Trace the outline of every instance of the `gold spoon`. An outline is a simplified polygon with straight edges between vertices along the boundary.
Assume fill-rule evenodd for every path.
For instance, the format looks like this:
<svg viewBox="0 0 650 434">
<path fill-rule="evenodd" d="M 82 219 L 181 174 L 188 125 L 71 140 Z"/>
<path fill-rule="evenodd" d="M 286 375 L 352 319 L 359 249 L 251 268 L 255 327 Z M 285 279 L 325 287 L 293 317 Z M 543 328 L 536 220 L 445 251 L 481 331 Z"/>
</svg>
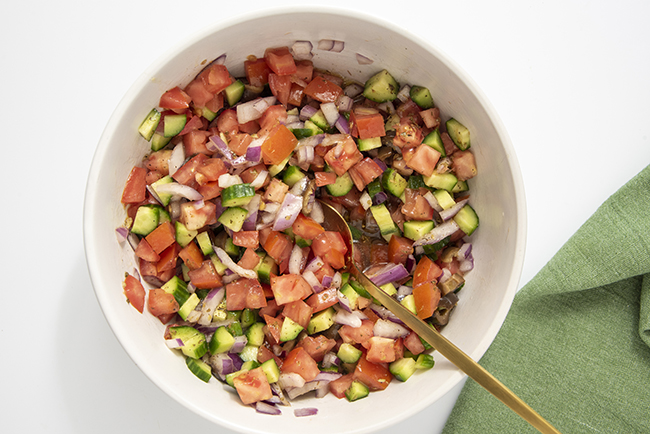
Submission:
<svg viewBox="0 0 650 434">
<path fill-rule="evenodd" d="M 442 335 L 435 329 L 420 319 L 369 280 L 363 272 L 359 270 L 352 259 L 354 246 L 352 240 L 352 236 L 349 226 L 340 214 L 327 203 L 320 202 L 323 209 L 325 225 L 327 230 L 338 231 L 343 237 L 348 247 L 348 255 L 346 259 L 350 273 L 376 299 L 441 354 L 471 378 L 542 433 L 560 433 L 555 428 L 509 389 L 471 358 Z"/>
</svg>

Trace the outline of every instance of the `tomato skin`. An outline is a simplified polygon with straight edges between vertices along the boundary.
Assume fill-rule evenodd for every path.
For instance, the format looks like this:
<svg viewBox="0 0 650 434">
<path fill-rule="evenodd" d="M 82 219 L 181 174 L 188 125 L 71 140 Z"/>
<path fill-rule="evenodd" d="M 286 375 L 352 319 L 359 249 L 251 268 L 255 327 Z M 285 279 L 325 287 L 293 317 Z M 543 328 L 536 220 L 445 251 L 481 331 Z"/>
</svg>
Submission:
<svg viewBox="0 0 650 434">
<path fill-rule="evenodd" d="M 261 260 L 260 256 L 256 254 L 254 248 L 247 247 L 244 253 L 241 258 L 237 264 L 242 267 L 247 269 L 252 270 L 258 265 Z M 253 231 L 256 232 L 258 231 Z"/>
<path fill-rule="evenodd" d="M 387 388 L 393 377 L 385 365 L 373 363 L 367 360 L 365 353 L 359 360 L 353 374 L 354 379 L 361 381 L 364 384 L 371 390 L 383 390 Z"/>
<path fill-rule="evenodd" d="M 138 244 L 134 252 L 136 256 L 146 261 L 151 262 L 156 262 L 160 260 L 160 256 L 156 253 L 147 241 L 146 238 L 142 238 Z"/>
<path fill-rule="evenodd" d="M 123 283 L 123 289 L 126 296 L 129 302 L 138 312 L 143 313 L 144 304 L 145 302 L 145 291 L 143 286 L 139 280 L 129 274 L 127 274 Z"/>
<path fill-rule="evenodd" d="M 218 116 L 217 121 L 217 127 L 219 131 L 230 136 L 235 134 L 239 132 L 239 127 L 237 115 L 235 109 L 226 109 Z"/>
<path fill-rule="evenodd" d="M 166 315 L 178 312 L 179 307 L 178 303 L 172 294 L 166 292 L 162 289 L 158 288 L 154 288 L 149 291 L 148 304 L 148 308 L 151 314 L 157 317 L 161 315 Z"/>
<path fill-rule="evenodd" d="M 224 174 L 228 173 L 228 169 L 225 164 L 221 158 L 210 158 L 203 161 L 201 165 L 196 168 L 196 171 L 202 175 L 206 181 L 218 181 L 219 177 Z"/>
<path fill-rule="evenodd" d="M 308 336 L 302 339 L 298 344 L 298 346 L 303 347 L 308 354 L 317 362 L 321 362 L 323 359 L 325 354 L 336 346 L 336 342 L 334 339 L 330 339 L 323 335 L 319 335 L 315 336 Z"/>
<path fill-rule="evenodd" d="M 172 152 L 173 151 L 164 149 L 163 150 L 152 152 L 149 156 L 145 163 L 146 168 L 150 171 L 154 171 L 158 172 L 162 175 L 165 176 L 169 174 L 168 162 Z"/>
<path fill-rule="evenodd" d="M 340 399 L 345 398 L 345 392 L 351 385 L 354 380 L 353 375 L 355 374 L 350 373 L 330 382 L 329 387 L 330 392 L 336 397 Z"/>
<path fill-rule="evenodd" d="M 366 157 L 348 170 L 349 173 L 357 189 L 361 191 L 372 181 L 380 176 L 383 172 L 380 166 L 370 157 Z"/>
<path fill-rule="evenodd" d="M 374 335 L 373 331 L 374 323 L 366 318 L 365 320 L 362 320 L 362 325 L 359 327 L 352 327 L 348 325 L 343 325 L 339 330 L 339 334 L 344 342 L 349 343 L 365 345 Z"/>
<path fill-rule="evenodd" d="M 311 295 L 313 292 L 310 286 L 301 275 L 286 274 L 284 275 L 271 277 L 271 286 L 276 302 L 279 306 L 299 300 L 301 300 Z"/>
<path fill-rule="evenodd" d="M 233 81 L 226 67 L 220 64 L 213 64 L 204 70 L 199 77 L 202 81 L 206 89 L 213 94 L 217 94 L 226 89 Z"/>
<path fill-rule="evenodd" d="M 284 361 L 281 370 L 282 373 L 297 373 L 307 381 L 313 381 L 320 372 L 320 371 L 316 362 L 306 351 L 303 347 L 297 347 L 289 352 Z"/>
<path fill-rule="evenodd" d="M 259 282 L 256 279 L 240 278 L 232 282 L 231 282 L 226 285 L 226 308 L 229 310 L 241 310 L 245 308 L 257 309 L 267 305 L 266 299 L 264 295 L 263 290 Z"/>
<path fill-rule="evenodd" d="M 293 248 L 293 244 L 288 236 L 282 233 L 275 231 L 271 231 L 263 239 L 263 231 L 260 231 L 260 241 L 263 248 L 274 260 L 277 263 L 281 273 L 285 271 L 288 266 L 289 259 Z"/>
<path fill-rule="evenodd" d="M 424 352 L 425 348 L 422 342 L 419 337 L 415 332 L 411 332 L 403 341 L 404 347 L 406 347 L 412 354 L 416 355 L 420 354 Z"/>
<path fill-rule="evenodd" d="M 473 178 L 477 173 L 475 158 L 472 152 L 468 150 L 466 151 L 460 151 L 460 150 L 453 154 L 452 163 L 452 170 L 454 170 L 459 180 L 467 180 Z"/>
<path fill-rule="evenodd" d="M 264 58 L 270 69 L 277 75 L 289 75 L 297 73 L 297 67 L 288 47 L 283 47 L 267 48 L 265 51 Z"/>
<path fill-rule="evenodd" d="M 329 288 L 314 294 L 309 297 L 305 300 L 306 304 L 310 306 L 313 310 L 313 313 L 316 313 L 326 309 L 338 303 L 337 293 L 335 288 Z"/>
<path fill-rule="evenodd" d="M 272 93 L 283 106 L 287 107 L 289 103 L 289 97 L 290 99 L 292 84 L 290 75 L 279 75 L 274 73 L 270 73 L 268 78 L 269 82 L 269 86 Z"/>
<path fill-rule="evenodd" d="M 249 144 L 252 142 L 252 136 L 246 133 L 237 133 L 239 134 L 234 134 L 230 136 L 230 141 L 228 142 L 228 146 L 236 155 L 240 156 L 245 155 Z"/>
<path fill-rule="evenodd" d="M 262 156 L 265 164 L 270 165 L 279 164 L 288 157 L 295 148 L 298 142 L 298 141 L 294 134 L 283 124 L 276 124 L 262 144 Z"/>
<path fill-rule="evenodd" d="M 433 209 L 425 197 L 416 190 L 407 188 L 405 191 L 405 200 L 404 204 L 400 209 L 406 220 L 432 220 L 434 215 Z"/>
<path fill-rule="evenodd" d="M 441 296 L 440 291 L 437 287 L 431 283 L 423 283 L 413 288 L 413 294 L 417 315 L 421 319 L 425 319 L 431 317 L 437 308 Z"/>
<path fill-rule="evenodd" d="M 353 110 L 350 117 L 350 120 L 352 124 L 351 131 L 353 131 L 359 139 L 366 139 L 376 137 L 382 137 L 386 135 L 384 120 L 381 114 L 375 109 L 360 107 Z"/>
<path fill-rule="evenodd" d="M 306 240 L 313 240 L 325 231 L 323 227 L 318 223 L 310 217 L 306 216 L 301 212 L 298 215 L 292 226 L 293 233 L 298 236 Z"/>
<path fill-rule="evenodd" d="M 417 172 L 425 176 L 430 176 L 434 171 L 437 163 L 441 155 L 440 152 L 423 143 L 416 148 L 414 153 L 410 154 L 408 161 L 404 155 L 407 165 Z"/>
<path fill-rule="evenodd" d="M 271 70 L 266 62 L 264 58 L 253 60 L 246 60 L 244 63 L 245 73 L 248 81 L 251 86 L 262 87 L 268 83 L 268 76 Z"/>
<path fill-rule="evenodd" d="M 204 154 L 201 153 L 196 155 L 189 160 L 184 164 L 173 174 L 172 178 L 179 183 L 193 187 L 197 187 L 196 176 L 197 169 L 209 158 Z"/>
<path fill-rule="evenodd" d="M 335 183 L 337 178 L 336 174 L 332 172 L 323 172 L 319 171 L 314 173 L 316 185 L 318 187 L 329 185 Z"/>
<path fill-rule="evenodd" d="M 197 268 L 188 272 L 191 282 L 197 289 L 210 289 L 220 287 L 223 285 L 222 280 L 215 268 L 211 260 L 208 259 L 203 261 L 200 267 Z"/>
<path fill-rule="evenodd" d="M 332 231 L 324 231 L 313 240 L 311 247 L 315 256 L 319 256 L 322 260 L 334 269 L 342 269 L 345 265 L 345 256 L 348 251 L 348 249 L 340 233 Z"/>
<path fill-rule="evenodd" d="M 363 159 L 363 154 L 358 150 L 357 146 L 352 137 L 348 136 L 342 141 L 338 143 L 331 148 L 324 157 L 324 159 L 327 163 L 334 171 L 339 176 L 341 176 L 349 170 L 353 166 Z"/>
<path fill-rule="evenodd" d="M 317 76 L 312 79 L 304 90 L 304 94 L 307 95 L 320 102 L 336 102 L 339 97 L 343 92 L 341 87 L 329 81 L 324 79 L 320 76 Z"/>
<path fill-rule="evenodd" d="M 430 283 L 436 281 L 440 277 L 442 273 L 442 269 L 433 261 L 427 256 L 423 256 L 418 263 L 414 271 L 413 276 L 413 286 L 415 287 L 421 284 L 426 283 Z"/>
<path fill-rule="evenodd" d="M 145 200 L 147 191 L 146 186 L 147 169 L 135 166 L 132 169 L 127 179 L 122 195 L 121 202 L 124 204 L 132 204 L 139 203 Z"/>
<path fill-rule="evenodd" d="M 407 260 L 409 255 L 413 253 L 413 241 L 407 238 L 396 235 L 393 235 L 389 241 L 388 250 L 388 260 L 393 263 L 400 264 L 398 263 L 405 264 Z"/>
<path fill-rule="evenodd" d="M 241 231 L 233 233 L 232 239 L 234 245 L 246 248 L 255 249 L 259 246 L 259 231 L 254 230 L 252 231 Z"/>
<path fill-rule="evenodd" d="M 175 242 L 175 230 L 173 225 L 169 222 L 164 222 L 158 226 L 151 232 L 145 238 L 154 252 L 159 255 L 166 249 Z"/>
<path fill-rule="evenodd" d="M 161 97 L 159 103 L 160 108 L 172 110 L 176 111 L 180 110 L 184 110 L 188 108 L 191 101 L 191 97 L 184 91 L 177 86 L 165 92 Z"/>
<path fill-rule="evenodd" d="M 396 134 L 392 144 L 401 148 L 408 146 L 416 146 L 421 144 L 424 138 L 424 136 L 420 127 L 408 118 L 403 117 L 400 122 L 400 123 L 395 126 Z"/>
<path fill-rule="evenodd" d="M 235 388 L 242 402 L 247 405 L 252 404 L 256 402 L 270 399 L 273 395 L 266 375 L 260 366 L 237 376 L 233 380 Z"/>
<path fill-rule="evenodd" d="M 183 260 L 185 264 L 190 270 L 194 270 L 198 268 L 202 265 L 204 259 L 202 252 L 198 246 L 195 242 L 189 242 L 179 253 L 179 257 Z"/>
<path fill-rule="evenodd" d="M 206 106 L 206 104 L 214 98 L 214 93 L 210 92 L 206 87 L 201 79 L 195 79 L 186 86 L 184 90 L 188 95 L 191 99 L 193 104 L 196 108 L 202 108 Z"/>
<path fill-rule="evenodd" d="M 368 340 L 369 348 L 366 357 L 368 362 L 377 363 L 390 363 L 396 360 L 395 345 L 395 341 L 396 340 L 382 337 L 374 336 Z"/>
</svg>

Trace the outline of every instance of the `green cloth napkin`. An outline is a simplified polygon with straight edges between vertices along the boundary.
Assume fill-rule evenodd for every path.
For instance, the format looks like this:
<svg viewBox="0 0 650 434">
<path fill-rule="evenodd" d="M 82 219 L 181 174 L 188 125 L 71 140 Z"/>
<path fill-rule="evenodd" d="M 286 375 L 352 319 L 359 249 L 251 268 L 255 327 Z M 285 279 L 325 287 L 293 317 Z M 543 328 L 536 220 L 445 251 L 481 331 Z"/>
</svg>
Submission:
<svg viewBox="0 0 650 434">
<path fill-rule="evenodd" d="M 612 196 L 579 229 L 533 279 L 518 292 L 511 309 L 498 335 L 479 363 L 563 433 L 650 433 L 650 165 Z M 444 433 L 537 433 L 535 429 L 472 380 L 468 379 L 444 429 Z"/>
</svg>

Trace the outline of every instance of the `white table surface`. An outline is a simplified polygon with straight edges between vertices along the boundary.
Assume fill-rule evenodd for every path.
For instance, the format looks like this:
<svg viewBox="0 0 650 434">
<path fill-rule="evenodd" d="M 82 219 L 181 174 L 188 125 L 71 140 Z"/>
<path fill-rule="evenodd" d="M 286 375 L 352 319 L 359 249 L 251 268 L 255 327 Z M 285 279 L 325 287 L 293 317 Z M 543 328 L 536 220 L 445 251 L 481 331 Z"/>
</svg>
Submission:
<svg viewBox="0 0 650 434">
<path fill-rule="evenodd" d="M 0 379 L 1 419 L 4 432 L 36 433 L 193 432 L 231 433 L 196 416 L 160 391 L 132 363 L 111 332 L 97 304 L 86 268 L 82 240 L 82 204 L 88 168 L 103 127 L 126 90 L 146 67 L 176 43 L 216 21 L 267 5 L 271 2 L 181 1 L 176 0 L 88 2 L 34 0 L 30 2 L 4 2 L 0 30 L 2 157 L 1 183 L 6 186 L 2 218 L 3 226 L 2 297 Z M 478 83 L 499 113 L 512 138 L 524 177 L 529 219 L 527 251 L 520 286 L 527 283 L 602 202 L 650 162 L 650 25 L 650 3 L 643 1 L 470 1 L 405 3 L 331 0 L 328 4 L 371 12 L 424 37 L 454 58 Z M 400 429 L 413 434 L 440 432 L 460 390 L 459 385 L 440 401 L 402 423 Z M 395 432 L 391 427 L 380 434 Z"/>
</svg>

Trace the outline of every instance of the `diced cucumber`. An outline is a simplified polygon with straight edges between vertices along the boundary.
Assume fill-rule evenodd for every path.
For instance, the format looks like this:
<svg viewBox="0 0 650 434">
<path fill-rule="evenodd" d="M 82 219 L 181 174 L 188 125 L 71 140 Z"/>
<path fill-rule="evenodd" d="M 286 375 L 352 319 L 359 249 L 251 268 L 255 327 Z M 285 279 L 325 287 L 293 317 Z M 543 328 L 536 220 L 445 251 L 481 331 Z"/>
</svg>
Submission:
<svg viewBox="0 0 650 434">
<path fill-rule="evenodd" d="M 443 158 L 446 156 L 446 152 L 438 128 L 436 129 L 432 131 L 424 138 L 423 143 L 426 144 L 439 152 Z"/>
<path fill-rule="evenodd" d="M 190 371 L 201 380 L 207 383 L 212 378 L 212 373 L 211 366 L 201 360 L 195 359 L 187 356 L 186 360 L 186 364 Z"/>
<path fill-rule="evenodd" d="M 417 312 L 414 298 L 413 294 L 409 294 L 402 299 L 401 304 L 409 310 L 415 315 L 417 315 Z"/>
<path fill-rule="evenodd" d="M 240 100 L 244 93 L 245 87 L 242 81 L 236 79 L 233 83 L 228 86 L 225 90 L 225 94 L 228 105 L 232 107 Z"/>
<path fill-rule="evenodd" d="M 446 123 L 447 132 L 454 143 L 461 150 L 466 150 L 471 147 L 470 140 L 470 132 L 465 126 L 455 119 L 451 117 Z"/>
<path fill-rule="evenodd" d="M 299 167 L 295 166 L 289 166 L 285 171 L 283 177 L 283 182 L 289 186 L 289 188 L 293 187 L 295 184 L 306 176 L 300 169 Z"/>
<path fill-rule="evenodd" d="M 137 210 L 131 230 L 131 232 L 141 236 L 145 236 L 152 232 L 158 225 L 159 221 L 159 211 L 160 207 L 155 205 L 142 205 Z"/>
<path fill-rule="evenodd" d="M 469 205 L 465 205 L 453 218 L 463 232 L 468 236 L 472 234 L 479 224 L 479 220 L 478 216 L 473 208 Z"/>
<path fill-rule="evenodd" d="M 234 343 L 234 338 L 230 332 L 223 326 L 217 328 L 210 341 L 208 347 L 210 354 L 223 353 L 229 351 L 232 347 Z"/>
<path fill-rule="evenodd" d="M 430 92 L 428 88 L 422 86 L 414 85 L 410 87 L 410 97 L 421 109 L 425 110 L 433 107 L 434 105 L 433 99 Z"/>
<path fill-rule="evenodd" d="M 308 325 L 307 332 L 311 335 L 329 329 L 334 323 L 334 316 L 335 312 L 333 308 L 330 307 L 326 309 L 313 315 L 312 316 Z"/>
<path fill-rule="evenodd" d="M 426 184 L 424 183 L 423 176 L 419 174 L 415 173 L 410 176 L 409 177 L 407 183 L 407 188 L 414 189 L 416 190 L 420 188 L 427 188 Z"/>
<path fill-rule="evenodd" d="M 175 223 L 175 228 L 176 240 L 178 244 L 182 247 L 186 247 L 198 234 L 198 230 L 190 230 L 181 222 L 177 220 Z"/>
<path fill-rule="evenodd" d="M 386 70 L 382 70 L 367 80 L 364 86 L 363 96 L 372 101 L 380 103 L 395 100 L 400 89 L 399 85 L 392 75 Z"/>
<path fill-rule="evenodd" d="M 151 140 L 151 150 L 155 152 L 162 149 L 171 141 L 171 137 L 166 137 L 162 134 L 158 132 L 155 132 Z"/>
<path fill-rule="evenodd" d="M 181 339 L 184 345 L 179 349 L 187 356 L 195 359 L 199 359 L 205 355 L 208 350 L 205 335 L 194 328 L 190 326 L 173 326 L 169 328 L 169 332 L 172 339 Z"/>
<path fill-rule="evenodd" d="M 360 283 L 353 279 L 349 279 L 347 283 L 349 283 L 358 294 L 362 297 L 369 299 L 373 298 L 370 294 Z"/>
<path fill-rule="evenodd" d="M 219 275 L 223 275 L 225 272 L 227 268 L 227 266 L 221 262 L 219 258 L 217 257 L 215 253 L 213 253 L 209 255 L 209 257 L 212 262 L 215 269 Z"/>
<path fill-rule="evenodd" d="M 352 309 L 357 309 L 358 303 L 359 295 L 348 282 L 341 287 L 340 291 L 347 299 L 349 303 L 349 307 Z"/>
<path fill-rule="evenodd" d="M 249 362 L 250 361 L 258 363 L 257 362 L 257 358 L 259 350 L 259 347 L 257 346 L 247 344 L 244 348 L 239 354 L 240 358 L 245 362 Z"/>
<path fill-rule="evenodd" d="M 418 240 L 433 229 L 435 225 L 434 221 L 430 220 L 420 221 L 414 220 L 404 222 L 403 226 L 404 236 L 414 241 Z"/>
<path fill-rule="evenodd" d="M 258 275 L 258 279 L 259 279 L 261 283 L 270 284 L 270 278 L 271 274 L 277 274 L 277 265 L 274 259 L 266 253 L 258 265 L 256 270 Z"/>
<path fill-rule="evenodd" d="M 158 191 L 158 187 L 162 185 L 173 183 L 174 181 L 172 177 L 167 175 L 152 183 L 151 187 L 157 195 L 160 200 L 163 206 L 167 206 L 171 200 L 173 194 L 169 193 L 162 193 Z"/>
<path fill-rule="evenodd" d="M 431 354 L 427 354 L 421 353 L 423 354 L 419 354 L 415 365 L 416 369 L 424 370 L 433 368 L 435 363 L 434 358 Z"/>
<path fill-rule="evenodd" d="M 397 197 L 400 197 L 404 192 L 407 186 L 407 182 L 405 178 L 400 175 L 396 170 L 392 168 L 388 168 L 383 174 L 381 180 L 382 186 L 386 192 L 387 191 Z"/>
<path fill-rule="evenodd" d="M 239 320 L 237 320 L 226 326 L 226 328 L 232 335 L 236 337 L 239 336 L 243 336 L 243 329 Z M 228 311 L 229 314 L 232 311 Z"/>
<path fill-rule="evenodd" d="M 423 178 L 425 184 L 430 187 L 438 189 L 443 189 L 448 191 L 452 191 L 452 190 L 458 182 L 457 178 L 454 174 L 450 173 L 438 173 L 434 171 L 430 176 Z"/>
<path fill-rule="evenodd" d="M 249 184 L 244 183 L 242 184 L 237 184 L 224 188 L 221 193 L 221 201 L 223 207 L 234 207 L 247 205 L 255 195 L 255 188 Z"/>
<path fill-rule="evenodd" d="M 349 174 L 349 172 L 345 172 L 342 176 L 337 176 L 335 183 L 327 185 L 326 187 L 330 195 L 337 197 L 343 196 L 350 192 L 354 186 L 354 182 Z"/>
<path fill-rule="evenodd" d="M 400 381 L 405 382 L 415 373 L 416 369 L 416 362 L 413 358 L 405 357 L 395 361 L 389 364 L 389 371 Z"/>
<path fill-rule="evenodd" d="M 298 140 L 304 139 L 304 138 L 312 136 L 312 131 L 311 129 L 303 128 L 292 128 L 290 130 Z"/>
<path fill-rule="evenodd" d="M 390 296 L 395 295 L 397 292 L 397 290 L 393 284 L 394 283 L 389 282 L 385 284 L 380 286 L 380 289 Z"/>
<path fill-rule="evenodd" d="M 212 111 L 206 107 L 203 107 L 201 110 L 201 115 L 209 121 L 211 122 L 212 121 L 217 117 L 217 113 Z"/>
<path fill-rule="evenodd" d="M 145 140 L 150 141 L 160 121 L 161 117 L 161 113 L 154 108 L 150 111 L 142 122 L 138 129 L 138 131 Z"/>
<path fill-rule="evenodd" d="M 161 288 L 166 292 L 173 295 L 175 299 L 178 303 L 180 307 L 185 303 L 190 296 L 190 294 L 187 290 L 187 284 L 181 279 L 177 276 L 173 276 L 170 280 L 165 283 Z"/>
<path fill-rule="evenodd" d="M 274 359 L 271 358 L 260 365 L 267 378 L 268 382 L 271 384 L 279 381 L 280 371 Z"/>
<path fill-rule="evenodd" d="M 242 310 L 240 317 L 240 322 L 243 328 L 249 328 L 255 324 L 256 324 L 258 317 L 256 310 L 250 308 L 246 308 Z M 252 337 L 249 337 L 247 331 L 247 338 L 250 343 Z M 253 344 L 256 345 L 262 345 L 261 344 Z M 256 338 L 259 339 L 259 337 Z"/>
<path fill-rule="evenodd" d="M 264 324 L 260 322 L 256 322 L 249 327 L 246 333 L 247 339 L 249 344 L 257 346 L 261 346 L 264 342 L 265 335 L 263 330 Z"/>
<path fill-rule="evenodd" d="M 168 115 L 164 117 L 164 137 L 170 138 L 175 136 L 179 134 L 183 129 L 187 121 L 187 117 L 185 113 L 181 114 Z"/>
<path fill-rule="evenodd" d="M 283 321 L 280 333 L 280 342 L 286 342 L 297 338 L 297 337 L 304 328 L 290 318 L 286 316 Z"/>
<path fill-rule="evenodd" d="M 454 199 L 450 193 L 446 190 L 442 189 L 438 189 L 433 192 L 433 195 L 437 201 L 440 206 L 445 210 L 453 207 L 456 203 Z"/>
<path fill-rule="evenodd" d="M 358 139 L 357 141 L 357 145 L 359 150 L 362 151 L 368 151 L 372 149 L 378 148 L 382 146 L 381 137 L 372 137 L 374 138 Z"/>
<path fill-rule="evenodd" d="M 246 209 L 239 207 L 233 207 L 225 210 L 218 219 L 218 222 L 235 232 L 239 232 L 242 228 L 248 212 Z"/>
<path fill-rule="evenodd" d="M 374 198 L 375 195 L 380 192 L 384 190 L 383 189 L 381 185 L 381 180 L 382 179 L 378 178 L 368 184 L 366 187 L 368 193 L 371 198 Z"/>
<path fill-rule="evenodd" d="M 458 182 L 451 191 L 453 193 L 459 193 L 464 192 L 469 190 L 469 188 L 468 184 L 466 180 L 459 180 Z"/>
<path fill-rule="evenodd" d="M 234 379 L 240 375 L 244 373 L 249 371 L 250 369 L 247 365 L 246 369 L 242 364 L 242 369 L 239 370 L 226 375 L 226 383 L 229 385 L 234 388 Z"/>
<path fill-rule="evenodd" d="M 281 162 L 271 166 L 268 166 L 268 171 L 270 176 L 273 177 L 279 174 L 285 168 L 291 157 L 291 154 L 287 157 Z"/>
<path fill-rule="evenodd" d="M 337 356 L 342 362 L 347 363 L 356 363 L 360 358 L 362 354 L 362 351 L 358 349 L 349 343 L 342 343 L 339 348 L 338 353 L 337 351 Z"/>
<path fill-rule="evenodd" d="M 234 258 L 240 255 L 240 247 L 235 245 L 233 242 L 232 238 L 228 237 L 227 239 L 226 237 L 225 243 L 223 247 L 224 251 L 230 256 Z"/>
<path fill-rule="evenodd" d="M 186 301 L 180 307 L 178 311 L 179 316 L 184 320 L 186 320 L 188 316 L 198 305 L 201 301 L 196 293 L 192 293 Z"/>
<path fill-rule="evenodd" d="M 369 396 L 369 388 L 358 380 L 354 380 L 351 384 L 349 388 L 345 391 L 345 395 L 348 401 L 352 402 L 363 398 Z"/>
<path fill-rule="evenodd" d="M 330 126 L 323 112 L 319 109 L 309 120 L 316 126 L 323 131 L 326 131 L 330 129 Z"/>
<path fill-rule="evenodd" d="M 385 204 L 382 203 L 378 205 L 374 205 L 369 208 L 380 230 L 381 235 L 389 242 L 391 235 L 399 233 L 399 229 L 393 220 Z"/>
<path fill-rule="evenodd" d="M 197 242 L 203 254 L 207 256 L 215 252 L 214 251 L 212 245 L 212 240 L 210 236 L 210 231 L 204 231 L 197 234 L 196 237 Z"/>
</svg>

